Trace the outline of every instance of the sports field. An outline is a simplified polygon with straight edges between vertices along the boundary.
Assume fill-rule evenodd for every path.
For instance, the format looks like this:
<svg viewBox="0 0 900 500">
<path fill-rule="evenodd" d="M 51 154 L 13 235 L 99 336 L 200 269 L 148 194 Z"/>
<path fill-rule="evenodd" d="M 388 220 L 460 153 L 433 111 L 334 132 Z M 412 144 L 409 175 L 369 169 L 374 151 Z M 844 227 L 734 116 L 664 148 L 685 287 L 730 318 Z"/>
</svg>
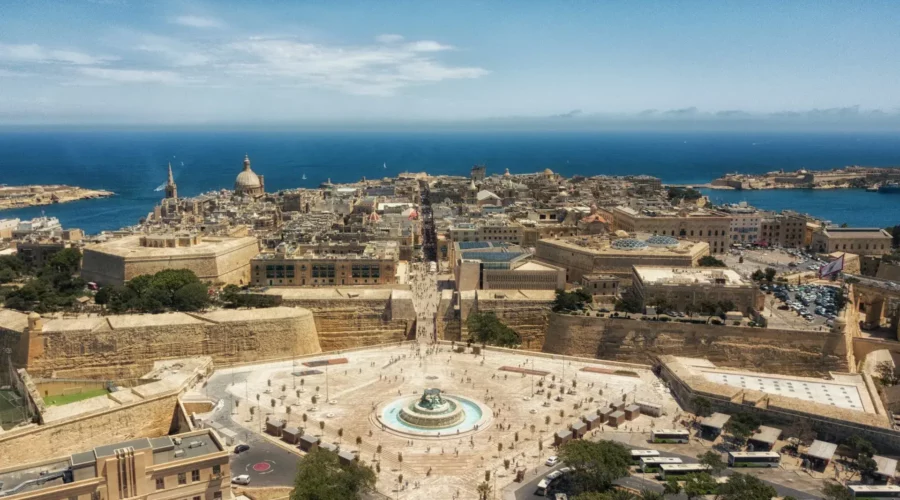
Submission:
<svg viewBox="0 0 900 500">
<path fill-rule="evenodd" d="M 44 397 L 44 401 L 47 406 L 63 405 L 107 394 L 107 390 L 103 388 L 92 388 L 79 393 L 51 396 Z"/>
</svg>

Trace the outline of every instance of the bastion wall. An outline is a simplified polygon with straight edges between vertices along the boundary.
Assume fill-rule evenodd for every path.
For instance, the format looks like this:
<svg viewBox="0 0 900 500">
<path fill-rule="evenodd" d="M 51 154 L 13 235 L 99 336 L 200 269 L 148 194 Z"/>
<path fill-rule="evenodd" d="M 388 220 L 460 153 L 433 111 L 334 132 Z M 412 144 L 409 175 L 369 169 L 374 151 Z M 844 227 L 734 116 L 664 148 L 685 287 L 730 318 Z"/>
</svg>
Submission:
<svg viewBox="0 0 900 500">
<path fill-rule="evenodd" d="M 807 376 L 826 376 L 829 371 L 850 371 L 847 343 L 844 334 L 829 332 L 788 330 L 667 322 L 656 322 L 568 315 L 551 313 L 549 317 L 547 333 L 543 348 L 544 352 L 636 363 L 651 363 L 660 355 L 706 358 L 718 366 L 749 369 L 755 371 Z"/>
<path fill-rule="evenodd" d="M 131 315 L 48 321 L 41 332 L 25 332 L 21 342 L 32 349 L 23 349 L 27 358 L 16 360 L 34 376 L 80 378 L 132 378 L 149 370 L 153 361 L 196 356 L 210 356 L 219 365 L 250 361 L 261 361 L 293 354 L 300 355 L 321 352 L 313 313 L 306 309 L 278 307 L 253 310 L 222 310 L 199 314 Z"/>
</svg>

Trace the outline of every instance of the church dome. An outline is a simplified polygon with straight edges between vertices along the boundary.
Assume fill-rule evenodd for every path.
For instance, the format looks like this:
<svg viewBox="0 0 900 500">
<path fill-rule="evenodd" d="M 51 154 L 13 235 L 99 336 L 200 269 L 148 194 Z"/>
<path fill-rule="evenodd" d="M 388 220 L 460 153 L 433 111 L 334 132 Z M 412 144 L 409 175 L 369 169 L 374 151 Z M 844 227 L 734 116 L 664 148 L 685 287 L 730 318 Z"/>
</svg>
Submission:
<svg viewBox="0 0 900 500">
<path fill-rule="evenodd" d="M 551 170 L 548 168 L 546 168 L 543 173 L 544 173 L 544 175 L 548 177 L 552 177 L 554 175 L 552 170 Z"/>
<path fill-rule="evenodd" d="M 238 190 L 261 188 L 262 184 L 258 175 L 251 170 L 249 157 L 246 155 L 243 164 L 243 171 L 237 175 L 235 183 L 235 189 Z"/>
</svg>

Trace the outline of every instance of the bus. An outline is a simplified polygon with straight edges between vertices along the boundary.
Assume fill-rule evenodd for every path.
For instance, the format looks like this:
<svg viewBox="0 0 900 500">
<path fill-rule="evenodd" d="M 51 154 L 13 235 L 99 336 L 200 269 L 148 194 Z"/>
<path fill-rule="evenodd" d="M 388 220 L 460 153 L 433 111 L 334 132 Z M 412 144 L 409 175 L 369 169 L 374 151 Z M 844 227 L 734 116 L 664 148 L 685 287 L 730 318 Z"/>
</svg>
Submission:
<svg viewBox="0 0 900 500">
<path fill-rule="evenodd" d="M 653 431 L 651 434 L 651 441 L 655 443 L 688 443 L 690 433 L 686 430 L 673 430 L 670 429 L 664 430 Z"/>
<path fill-rule="evenodd" d="M 728 465 L 731 467 L 778 467 L 780 462 L 780 454 L 776 452 L 728 452 Z"/>
<path fill-rule="evenodd" d="M 665 481 L 669 477 L 679 477 L 697 473 L 706 472 L 710 471 L 710 466 L 693 462 L 692 464 L 661 464 L 659 467 L 659 478 Z"/>
<path fill-rule="evenodd" d="M 900 498 L 900 486 L 894 485 L 848 485 L 848 489 L 851 493 L 852 497 L 858 499 Z"/>
<path fill-rule="evenodd" d="M 654 457 L 644 457 L 640 459 L 640 467 L 643 472 L 649 472 L 657 470 L 662 464 L 681 464 L 682 462 L 681 458 L 671 457 Z"/>
<path fill-rule="evenodd" d="M 633 449 L 631 451 L 632 465 L 640 465 L 641 458 L 648 457 L 659 457 L 660 455 L 659 451 L 655 450 L 641 450 Z"/>
<path fill-rule="evenodd" d="M 541 496 L 545 496 L 547 488 L 549 487 L 550 481 L 544 477 L 538 484 L 534 495 Z"/>
</svg>

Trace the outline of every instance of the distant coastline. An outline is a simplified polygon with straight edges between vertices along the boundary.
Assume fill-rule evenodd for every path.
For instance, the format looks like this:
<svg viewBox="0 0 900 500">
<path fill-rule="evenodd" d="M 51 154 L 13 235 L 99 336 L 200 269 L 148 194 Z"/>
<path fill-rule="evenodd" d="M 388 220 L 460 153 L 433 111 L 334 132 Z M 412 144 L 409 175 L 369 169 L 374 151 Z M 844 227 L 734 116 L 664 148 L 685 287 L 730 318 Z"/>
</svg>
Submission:
<svg viewBox="0 0 900 500">
<path fill-rule="evenodd" d="M 701 187 L 711 189 L 757 190 L 780 189 L 865 189 L 869 191 L 876 191 L 883 190 L 882 186 L 893 186 L 900 183 L 900 168 L 894 167 L 873 167 L 849 166 L 840 169 L 820 170 L 812 170 L 802 169 L 791 172 L 782 170 L 758 174 L 732 173 L 726 174 Z"/>
<path fill-rule="evenodd" d="M 34 185 L 12 186 L 0 185 L 0 210 L 5 210 L 65 203 L 81 200 L 103 198 L 114 196 L 112 191 L 82 188 L 77 186 L 59 185 Z"/>
</svg>

